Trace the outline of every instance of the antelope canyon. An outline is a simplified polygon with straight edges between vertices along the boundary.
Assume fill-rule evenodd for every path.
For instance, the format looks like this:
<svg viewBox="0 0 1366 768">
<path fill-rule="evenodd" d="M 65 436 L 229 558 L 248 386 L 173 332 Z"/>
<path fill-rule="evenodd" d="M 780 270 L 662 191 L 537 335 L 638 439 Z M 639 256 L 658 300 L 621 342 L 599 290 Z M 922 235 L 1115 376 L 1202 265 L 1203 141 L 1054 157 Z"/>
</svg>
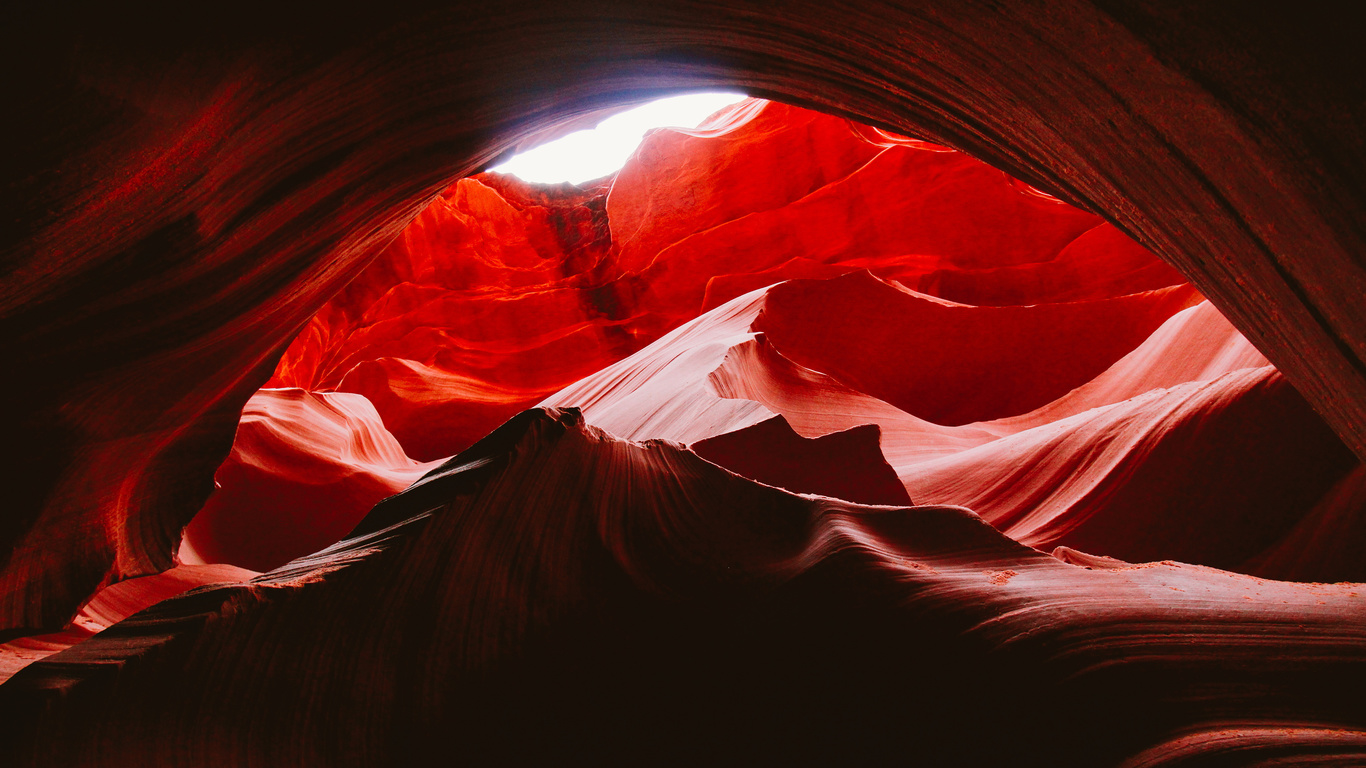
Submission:
<svg viewBox="0 0 1366 768">
<path fill-rule="evenodd" d="M 7 166 L 3 307 L 8 506 L 0 521 L 0 764 L 22 766 L 348 766 L 452 764 L 1075 766 L 1079 767 L 1366 766 L 1366 265 L 1366 53 L 1327 9 L 1060 0 L 1013 8 L 981 3 L 531 2 L 501 8 L 400 2 L 368 10 L 247 8 L 217 20 L 179 6 L 93 10 L 60 24 L 42 7 L 14 11 L 8 91 L 20 123 Z M 717 87 L 752 93 L 693 127 L 653 129 L 621 168 L 589 183 L 537 184 L 489 170 L 501 159 L 663 94 Z"/>
</svg>

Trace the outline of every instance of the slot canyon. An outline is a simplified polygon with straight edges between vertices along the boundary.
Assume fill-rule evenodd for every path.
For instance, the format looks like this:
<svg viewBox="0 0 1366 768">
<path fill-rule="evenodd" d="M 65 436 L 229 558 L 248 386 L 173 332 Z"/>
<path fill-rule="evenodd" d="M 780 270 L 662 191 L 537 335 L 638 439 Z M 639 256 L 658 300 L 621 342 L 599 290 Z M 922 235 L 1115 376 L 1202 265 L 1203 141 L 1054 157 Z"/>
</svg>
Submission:
<svg viewBox="0 0 1366 768">
<path fill-rule="evenodd" d="M 6 160 L 0 411 L 7 501 L 0 527 L 0 766 L 818 765 L 1214 767 L 1366 766 L 1366 79 L 1366 49 L 1330 7 L 1111 0 L 827 4 L 746 0 L 528 0 L 508 6 L 400 1 L 365 10 L 246 4 L 212 14 L 178 5 L 8 11 L 5 85 L 14 134 Z M 691 129 L 653 130 L 620 170 L 585 184 L 537 184 L 488 170 L 501 159 L 662 95 L 719 88 L 750 94 Z"/>
</svg>

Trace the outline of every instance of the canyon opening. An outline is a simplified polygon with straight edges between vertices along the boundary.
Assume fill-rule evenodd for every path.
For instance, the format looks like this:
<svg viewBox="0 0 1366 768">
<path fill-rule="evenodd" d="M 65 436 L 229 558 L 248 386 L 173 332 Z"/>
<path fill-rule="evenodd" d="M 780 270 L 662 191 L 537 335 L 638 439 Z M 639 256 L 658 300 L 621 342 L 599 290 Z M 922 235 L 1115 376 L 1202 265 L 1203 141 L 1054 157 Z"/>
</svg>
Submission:
<svg viewBox="0 0 1366 768">
<path fill-rule="evenodd" d="M 755 99 L 725 107 L 697 129 L 657 129 L 620 168 L 581 186 L 529 184 L 495 171 L 458 181 L 418 216 L 380 257 L 318 312 L 287 350 L 270 381 L 248 402 L 232 454 L 216 474 L 216 492 L 185 532 L 179 561 L 268 571 L 342 540 L 372 509 L 528 408 L 577 408 L 587 426 L 628 441 L 668 440 L 752 481 L 868 505 L 959 505 L 1021 543 L 1073 562 L 1174 560 L 1285 580 L 1343 582 L 1366 577 L 1349 534 L 1335 524 L 1362 484 L 1359 463 L 1263 357 L 1180 274 L 1095 215 L 1082 212 L 962 153 L 811 111 Z"/>
</svg>

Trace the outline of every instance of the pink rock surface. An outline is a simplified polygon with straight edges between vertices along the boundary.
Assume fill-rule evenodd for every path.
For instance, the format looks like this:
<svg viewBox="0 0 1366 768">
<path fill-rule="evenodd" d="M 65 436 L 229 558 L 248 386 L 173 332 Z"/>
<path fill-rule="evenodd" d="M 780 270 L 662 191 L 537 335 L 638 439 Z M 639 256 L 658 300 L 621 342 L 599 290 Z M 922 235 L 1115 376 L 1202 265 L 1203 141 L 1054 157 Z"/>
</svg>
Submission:
<svg viewBox="0 0 1366 768">
<path fill-rule="evenodd" d="M 590 186 L 540 189 L 489 174 L 450 182 L 494 155 L 468 155 L 502 131 L 458 77 L 412 88 L 416 71 L 450 74 L 450 54 L 372 60 L 343 78 L 325 53 L 307 56 L 308 86 L 287 82 L 294 42 L 265 41 L 269 61 L 212 53 L 250 66 L 242 80 L 212 87 L 214 69 L 176 60 L 152 94 L 138 87 L 137 66 L 85 69 L 53 98 L 98 94 L 109 134 L 62 168 L 35 167 L 16 189 L 60 177 L 80 194 L 17 195 L 47 226 L 6 262 L 4 358 L 19 372 L 4 403 L 15 457 L 0 595 L 5 629 L 55 627 L 92 591 L 104 587 L 63 633 L 15 639 L 0 649 L 0 741 L 18 764 L 368 765 L 470 762 L 729 763 L 1068 765 L 1356 764 L 1361 756 L 1366 635 L 1361 590 L 1365 475 L 1339 435 L 1362 452 L 1361 280 L 1351 208 L 1354 145 L 1321 144 L 1360 101 L 1297 88 L 1349 112 L 1286 131 L 1268 58 L 1205 55 L 1200 39 L 1242 36 L 1251 7 L 1183 39 L 1181 22 L 1209 12 L 1119 3 L 1065 47 L 1049 36 L 1071 18 L 1049 6 L 1017 35 L 965 35 L 928 48 L 898 37 L 894 62 L 853 45 L 856 80 L 881 69 L 910 72 L 897 87 L 835 96 L 935 99 L 935 82 L 965 83 L 939 110 L 938 136 L 1025 171 L 1027 184 L 945 146 L 790 107 L 749 100 L 694 131 L 657 131 L 619 175 Z M 1088 204 L 1180 265 L 1295 380 L 1338 432 L 1177 272 L 1095 215 L 1058 200 Z M 247 405 L 213 497 L 186 531 L 176 569 L 115 583 L 163 568 L 245 401 Z M 845 25 L 909 11 L 948 31 L 975 9 L 836 9 Z M 798 54 L 754 69 L 759 84 L 829 76 Z M 786 6 L 758 9 L 756 38 L 785 40 Z M 1129 99 L 1113 72 L 1142 73 L 1155 100 Z M 1078 148 L 1073 116 L 1115 141 Z M 983 8 L 1008 31 L 1037 10 Z M 533 92 L 566 93 L 553 68 L 539 68 Z M 998 117 L 1024 142 L 984 143 Z M 119 42 L 103 31 L 71 39 L 98 52 Z M 629 71 L 607 101 L 642 92 Z M 744 58 L 747 38 L 725 35 L 725 56 Z M 906 119 L 896 106 L 874 110 L 885 127 Z M 1024 99 L 997 90 L 1025 71 Z M 1072 61 L 1103 61 L 1105 70 L 1048 69 Z M 271 387 L 246 400 L 282 351 Z M 66 124 L 34 144 L 71 141 Z M 1202 80 L 1224 61 L 1238 78 Z M 66 111 L 17 109 L 28 122 Z M 669 47 L 657 64 L 689 69 Z M 401 38 L 444 35 L 415 23 Z M 844 43 L 881 37 L 877 22 Z M 451 102 L 473 116 L 443 123 Z M 1313 57 L 1291 58 L 1286 83 Z M 309 122 L 334 110 L 357 119 Z"/>
<path fill-rule="evenodd" d="M 263 389 L 247 403 L 231 454 L 215 476 L 216 489 L 208 504 L 186 529 L 178 558 L 185 563 L 230 563 L 264 572 L 329 545 L 349 531 L 377 502 L 407 487 L 432 466 L 409 460 L 365 397 L 347 393 L 315 393 L 297 389 Z"/>
<path fill-rule="evenodd" d="M 538 189 L 492 173 L 458 182 L 437 199 L 371 267 L 319 312 L 282 358 L 271 385 L 365 394 L 410 456 L 431 461 L 463 449 L 512 414 L 644 347 L 700 313 L 760 287 L 794 277 L 833 277 L 862 269 L 911 285 L 941 286 L 947 298 L 1015 303 L 1112 301 L 1112 297 L 1184 283 L 1180 275 L 1092 214 L 1021 192 L 1019 183 L 962 153 L 866 130 L 839 118 L 755 99 L 724 110 L 698 131 L 655 130 L 618 174 L 595 187 Z M 1113 354 L 1094 338 L 1075 338 L 1070 363 L 1086 369 L 1085 356 Z M 1108 344 L 1121 348 L 1147 333 L 1138 320 Z M 1117 316 L 1096 327 L 1109 335 Z"/>
<path fill-rule="evenodd" d="M 1023 374 L 1000 365 L 995 351 L 1018 330 L 1020 314 L 968 315 L 975 307 L 955 305 L 948 309 L 971 316 L 982 343 L 963 352 L 956 372 L 969 378 L 947 387 L 906 348 L 944 355 L 932 335 L 884 334 L 879 347 L 864 340 L 859 322 L 811 320 L 830 308 L 871 308 L 886 300 L 927 301 L 864 275 L 788 283 L 742 297 L 684 326 L 633 356 L 549 398 L 545 405 L 582 407 L 586 420 L 635 441 L 653 437 L 700 444 L 736 429 L 743 433 L 775 412 L 783 415 L 799 435 L 815 438 L 864 425 L 878 425 L 882 454 L 916 502 L 967 506 L 1020 542 L 1047 551 L 1061 545 L 1135 561 L 1176 559 L 1257 573 L 1262 552 L 1279 548 L 1294 527 L 1311 528 L 1309 517 L 1352 504 L 1353 493 L 1333 489 L 1358 463 L 1269 364 L 1204 303 L 1175 312 L 1164 322 L 1140 314 L 1153 332 L 1089 381 L 1030 411 L 1020 402 L 1002 418 L 949 426 L 889 404 L 846 383 L 870 381 L 912 392 L 925 380 L 948 402 L 961 390 L 964 402 L 989 402 L 993 392 L 1013 393 L 1018 378 L 1044 382 L 1050 369 L 1017 355 Z M 783 339 L 794 339 L 812 364 L 823 364 L 820 353 L 834 355 L 838 377 L 789 360 Z M 1094 313 L 1075 322 L 1089 334 L 1113 307 L 1067 303 L 1066 311 Z M 1315 573 L 1330 580 L 1352 579 L 1360 570 L 1340 556 Z M 1139 294 L 1129 306 L 1144 312 L 1181 307 L 1160 294 Z M 1059 356 L 1070 341 L 1059 333 L 1035 344 Z M 1048 316 L 1049 304 L 1027 308 Z M 948 350 L 958 340 L 946 333 Z"/>
<path fill-rule="evenodd" d="M 85 641 L 98 633 L 140 611 L 187 591 L 210 585 L 244 582 L 260 574 L 256 572 L 224 564 L 207 565 L 180 565 L 162 573 L 121 582 L 103 589 L 81 608 L 73 622 L 61 632 L 23 637 L 0 644 L 0 683 L 4 682 L 29 665 Z"/>
<path fill-rule="evenodd" d="M 962 506 L 870 507 L 824 497 L 799 496 L 742 478 L 666 441 L 627 442 L 586 424 L 576 411 L 534 410 L 522 414 L 403 493 L 378 506 L 344 542 L 250 582 L 171 600 L 24 670 L 0 690 L 0 704 L 48 701 L 0 724 L 25 762 L 70 764 L 109 754 L 150 765 L 210 753 L 217 761 L 344 765 L 439 759 L 457 742 L 465 758 L 525 762 L 573 753 L 611 763 L 646 754 L 732 765 L 751 764 L 754 746 L 782 760 L 858 759 L 894 754 L 926 763 L 1113 765 L 1131 757 L 1142 765 L 1221 747 L 1215 732 L 1304 755 L 1361 744 L 1355 692 L 1366 677 L 1366 598 L 1358 584 L 1291 584 L 1172 562 L 1137 564 L 1080 555 L 1064 560 L 1018 544 Z M 1028 698 L 980 739 L 984 703 Z M 183 692 L 210 690 L 211 716 L 182 718 Z"/>
</svg>

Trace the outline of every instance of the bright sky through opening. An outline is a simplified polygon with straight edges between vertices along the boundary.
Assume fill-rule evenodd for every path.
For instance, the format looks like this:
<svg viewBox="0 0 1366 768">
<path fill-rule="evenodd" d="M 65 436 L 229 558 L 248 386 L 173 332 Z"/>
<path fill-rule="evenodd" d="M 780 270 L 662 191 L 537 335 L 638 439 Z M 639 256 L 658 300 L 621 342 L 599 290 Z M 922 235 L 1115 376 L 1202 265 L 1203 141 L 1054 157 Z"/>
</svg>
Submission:
<svg viewBox="0 0 1366 768">
<path fill-rule="evenodd" d="M 717 110 L 746 98 L 742 93 L 696 93 L 662 99 L 614 115 L 604 120 L 595 129 L 578 131 L 515 156 L 490 170 L 517 176 L 525 181 L 539 183 L 584 182 L 599 178 L 619 169 L 638 146 L 647 130 L 659 127 L 694 128 Z"/>
</svg>

